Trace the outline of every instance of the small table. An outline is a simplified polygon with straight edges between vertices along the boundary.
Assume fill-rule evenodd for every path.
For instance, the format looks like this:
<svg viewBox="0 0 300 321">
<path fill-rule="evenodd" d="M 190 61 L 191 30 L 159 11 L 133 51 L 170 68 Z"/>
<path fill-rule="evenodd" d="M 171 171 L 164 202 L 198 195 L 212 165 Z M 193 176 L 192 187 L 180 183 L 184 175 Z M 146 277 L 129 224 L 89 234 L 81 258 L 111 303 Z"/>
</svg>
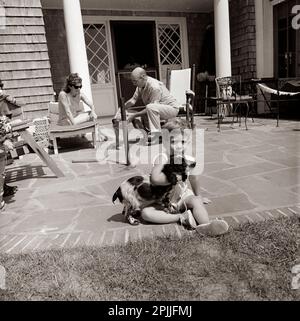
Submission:
<svg viewBox="0 0 300 321">
<path fill-rule="evenodd" d="M 63 177 L 65 176 L 61 170 L 58 167 L 51 157 L 47 154 L 43 148 L 38 145 L 34 139 L 34 138 L 28 129 L 29 127 L 29 122 L 24 121 L 22 122 L 12 126 L 12 131 L 14 132 L 18 132 L 23 140 L 25 141 L 39 157 L 51 170 L 57 177 Z"/>
</svg>

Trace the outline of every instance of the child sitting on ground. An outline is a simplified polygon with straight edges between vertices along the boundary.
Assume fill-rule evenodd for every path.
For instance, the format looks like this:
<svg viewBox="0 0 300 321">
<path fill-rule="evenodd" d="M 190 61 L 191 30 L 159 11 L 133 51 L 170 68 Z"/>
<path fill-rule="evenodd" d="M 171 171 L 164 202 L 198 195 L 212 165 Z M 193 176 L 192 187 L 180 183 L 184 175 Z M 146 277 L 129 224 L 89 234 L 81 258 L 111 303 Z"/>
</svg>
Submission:
<svg viewBox="0 0 300 321">
<path fill-rule="evenodd" d="M 199 234 L 212 236 L 216 236 L 224 234 L 228 231 L 229 227 L 226 221 L 217 219 L 210 221 L 201 196 L 195 196 L 191 189 L 189 189 L 186 182 L 178 182 L 173 195 L 170 195 L 170 205 L 168 209 L 162 208 L 162 204 L 157 204 L 144 208 L 142 212 L 142 218 L 146 221 L 158 224 L 165 224 L 179 222 L 188 227 L 196 230 Z M 176 155 L 182 155 L 190 142 L 191 137 L 189 137 L 183 131 L 188 128 L 186 121 L 177 118 L 169 121 L 163 128 L 166 129 L 171 133 L 171 141 L 167 142 L 163 139 L 164 144 L 169 143 L 169 148 L 165 148 L 169 154 Z M 162 171 L 163 167 L 169 160 L 170 155 L 166 154 L 157 155 L 151 174 L 151 183 L 154 185 L 162 185 L 164 186 L 170 184 L 167 180 L 165 175 Z"/>
</svg>

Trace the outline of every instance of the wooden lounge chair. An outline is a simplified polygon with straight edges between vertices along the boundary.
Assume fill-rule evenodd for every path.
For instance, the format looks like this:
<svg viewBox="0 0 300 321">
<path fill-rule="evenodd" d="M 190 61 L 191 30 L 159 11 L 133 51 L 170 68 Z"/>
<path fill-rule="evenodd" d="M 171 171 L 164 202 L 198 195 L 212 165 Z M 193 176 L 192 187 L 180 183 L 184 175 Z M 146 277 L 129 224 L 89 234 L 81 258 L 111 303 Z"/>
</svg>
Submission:
<svg viewBox="0 0 300 321">
<path fill-rule="evenodd" d="M 97 148 L 97 143 L 98 123 L 94 121 L 91 121 L 76 125 L 61 126 L 57 125 L 58 117 L 59 116 L 58 103 L 56 102 L 49 102 L 49 118 L 50 122 L 49 129 L 49 139 L 53 140 L 54 152 L 57 156 L 58 153 L 57 138 L 65 138 L 75 136 L 79 136 L 83 135 L 87 133 L 92 133 L 94 148 Z"/>
</svg>

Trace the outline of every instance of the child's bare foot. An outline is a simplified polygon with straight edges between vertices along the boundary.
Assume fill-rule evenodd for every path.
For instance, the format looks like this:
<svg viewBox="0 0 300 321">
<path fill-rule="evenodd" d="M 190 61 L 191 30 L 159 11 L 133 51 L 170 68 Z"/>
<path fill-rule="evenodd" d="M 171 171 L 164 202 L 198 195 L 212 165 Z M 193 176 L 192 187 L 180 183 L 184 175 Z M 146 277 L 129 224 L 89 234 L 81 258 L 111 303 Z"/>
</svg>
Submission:
<svg viewBox="0 0 300 321">
<path fill-rule="evenodd" d="M 222 235 L 228 232 L 229 227 L 228 223 L 224 220 L 214 219 L 216 220 L 211 221 L 210 223 L 198 225 L 196 228 L 196 230 L 199 234 L 203 235 L 212 236 L 217 236 Z"/>
</svg>

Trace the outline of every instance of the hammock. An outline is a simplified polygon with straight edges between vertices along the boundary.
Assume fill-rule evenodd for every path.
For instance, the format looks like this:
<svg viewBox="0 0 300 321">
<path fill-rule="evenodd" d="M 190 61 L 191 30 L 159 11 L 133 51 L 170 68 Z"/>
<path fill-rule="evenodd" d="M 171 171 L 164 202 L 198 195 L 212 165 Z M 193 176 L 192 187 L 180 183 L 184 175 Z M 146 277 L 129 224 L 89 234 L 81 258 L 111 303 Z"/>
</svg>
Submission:
<svg viewBox="0 0 300 321">
<path fill-rule="evenodd" d="M 300 94 L 300 92 L 290 92 L 280 91 L 273 89 L 269 87 L 264 84 L 257 84 L 261 90 L 267 93 L 272 94 L 278 95 L 281 96 L 293 96 L 299 94 Z"/>
</svg>

